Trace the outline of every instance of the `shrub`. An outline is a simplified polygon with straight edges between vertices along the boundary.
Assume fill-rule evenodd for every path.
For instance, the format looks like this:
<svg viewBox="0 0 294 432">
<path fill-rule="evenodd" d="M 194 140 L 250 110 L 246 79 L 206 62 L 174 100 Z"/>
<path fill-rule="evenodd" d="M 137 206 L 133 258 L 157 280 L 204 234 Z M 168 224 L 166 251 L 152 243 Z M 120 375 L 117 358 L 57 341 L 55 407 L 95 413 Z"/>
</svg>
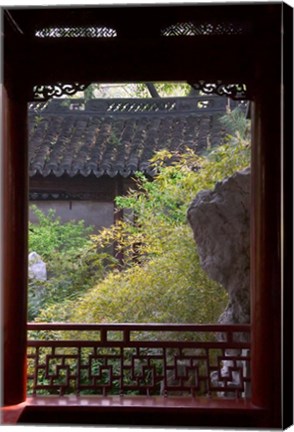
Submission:
<svg viewBox="0 0 294 432">
<path fill-rule="evenodd" d="M 249 165 L 250 152 L 249 143 L 239 137 L 230 140 L 210 153 L 207 158 L 199 158 L 190 150 L 181 155 L 164 151 L 157 154 L 153 159 L 154 168 L 159 172 L 152 182 L 139 173 L 137 189 L 130 191 L 128 195 L 117 199 L 117 204 L 124 208 L 131 209 L 133 217 L 128 218 L 92 237 L 95 247 L 104 247 L 114 243 L 123 254 L 123 261 L 121 269 L 108 274 L 105 279 L 86 292 L 83 297 L 76 305 L 75 311 L 70 316 L 70 321 L 108 322 L 215 322 L 225 305 L 227 298 L 225 291 L 217 284 L 208 279 L 200 266 L 191 230 L 186 221 L 186 214 L 188 206 L 197 193 L 201 190 L 213 187 L 216 182 Z"/>
<path fill-rule="evenodd" d="M 66 303 L 54 303 L 42 311 L 38 319 L 46 321 L 63 320 L 89 322 L 215 322 L 226 305 L 227 295 L 223 288 L 209 279 L 200 266 L 191 230 L 187 223 L 186 214 L 190 203 L 201 190 L 213 188 L 218 181 L 249 165 L 250 161 L 250 147 L 247 135 L 238 133 L 228 136 L 226 142 L 214 149 L 207 156 L 199 157 L 190 148 L 183 154 L 169 152 L 164 150 L 155 154 L 152 160 L 154 170 L 157 174 L 152 182 L 141 173 L 137 173 L 137 184 L 135 190 L 130 190 L 127 196 L 116 198 L 116 204 L 122 209 L 128 209 L 127 216 L 112 226 L 91 237 L 87 252 L 95 255 L 97 251 L 112 246 L 123 255 L 123 259 L 119 267 L 108 273 L 102 270 L 103 278 L 98 277 L 98 283 L 90 287 L 93 279 L 89 280 L 88 288 L 76 295 L 74 303 L 67 298 Z M 240 113 L 232 119 L 232 124 L 240 121 Z"/>
<path fill-rule="evenodd" d="M 29 279 L 28 296 L 28 319 L 31 320 L 37 316 L 42 308 L 46 308 L 52 305 L 62 305 L 64 317 L 65 319 L 67 311 L 66 304 L 70 304 L 70 300 L 74 300 L 89 288 L 106 274 L 108 268 L 107 263 L 111 264 L 111 258 L 108 254 L 100 253 L 93 249 L 89 235 L 93 231 L 93 227 L 84 225 L 84 221 L 61 223 L 60 218 L 55 217 L 55 212 L 52 208 L 47 215 L 45 214 L 35 206 L 31 208 L 38 218 L 38 224 L 29 223 L 29 251 L 36 251 L 46 263 L 47 268 L 48 280 L 44 282 L 33 279 Z"/>
</svg>

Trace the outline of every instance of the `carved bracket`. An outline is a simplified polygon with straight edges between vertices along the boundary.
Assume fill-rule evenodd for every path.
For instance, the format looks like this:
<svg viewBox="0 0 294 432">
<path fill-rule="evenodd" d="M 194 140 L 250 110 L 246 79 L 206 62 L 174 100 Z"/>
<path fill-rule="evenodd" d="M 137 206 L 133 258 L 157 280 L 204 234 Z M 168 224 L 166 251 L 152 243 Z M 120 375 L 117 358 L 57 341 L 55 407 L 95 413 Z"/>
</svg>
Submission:
<svg viewBox="0 0 294 432">
<path fill-rule="evenodd" d="M 215 94 L 220 96 L 224 96 L 232 98 L 234 100 L 245 100 L 249 99 L 248 87 L 242 83 L 228 84 L 224 84 L 221 80 L 213 83 L 209 83 L 205 81 L 200 80 L 195 83 L 188 82 L 195 90 L 200 91 L 206 94 Z"/>
<path fill-rule="evenodd" d="M 53 97 L 60 97 L 64 95 L 71 96 L 79 91 L 83 91 L 91 84 L 89 83 L 54 83 L 56 84 L 44 85 L 37 85 L 33 87 L 33 101 L 44 101 L 48 100 Z"/>
</svg>

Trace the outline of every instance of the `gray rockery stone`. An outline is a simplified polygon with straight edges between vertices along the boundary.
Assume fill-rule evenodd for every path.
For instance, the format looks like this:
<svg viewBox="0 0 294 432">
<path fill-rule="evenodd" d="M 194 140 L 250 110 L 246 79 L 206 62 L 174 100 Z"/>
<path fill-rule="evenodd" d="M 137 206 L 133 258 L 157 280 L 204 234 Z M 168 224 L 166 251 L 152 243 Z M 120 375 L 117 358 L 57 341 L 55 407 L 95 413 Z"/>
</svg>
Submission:
<svg viewBox="0 0 294 432">
<path fill-rule="evenodd" d="M 201 191 L 190 205 L 187 216 L 193 231 L 202 267 L 211 279 L 219 283 L 227 290 L 229 297 L 228 305 L 217 321 L 222 324 L 243 323 L 250 323 L 250 168 L 247 168 L 222 181 L 217 183 L 214 189 Z M 219 381 L 219 376 L 226 377 L 232 376 L 232 381 L 228 384 L 229 388 L 239 386 L 239 377 L 237 372 L 230 373 L 230 369 L 233 365 L 232 360 L 224 360 L 220 371 L 211 374 L 210 380 L 213 385 L 222 386 L 224 381 Z M 245 376 L 248 372 L 248 362 L 241 361 L 237 363 L 243 370 Z M 240 355 L 241 353 L 236 350 L 226 350 L 225 355 Z M 239 333 L 237 339 L 242 340 L 248 339 L 245 334 Z M 244 396 L 250 395 L 250 386 L 246 386 Z M 230 392 L 220 392 L 218 396 L 230 396 Z M 217 333 L 217 339 L 221 340 L 225 336 L 221 333 Z"/>
<path fill-rule="evenodd" d="M 36 252 L 31 252 L 28 257 L 29 266 L 28 268 L 29 278 L 31 279 L 35 279 L 41 281 L 46 281 L 47 277 L 46 264 Z"/>
<path fill-rule="evenodd" d="M 214 189 L 201 191 L 191 204 L 188 210 L 188 219 L 193 231 L 202 267 L 211 279 L 221 284 L 227 291 L 229 295 L 229 303 L 219 319 L 219 323 L 248 323 L 250 319 L 250 218 L 249 210 L 250 206 L 250 169 L 247 168 L 222 181 L 217 183 Z"/>
</svg>

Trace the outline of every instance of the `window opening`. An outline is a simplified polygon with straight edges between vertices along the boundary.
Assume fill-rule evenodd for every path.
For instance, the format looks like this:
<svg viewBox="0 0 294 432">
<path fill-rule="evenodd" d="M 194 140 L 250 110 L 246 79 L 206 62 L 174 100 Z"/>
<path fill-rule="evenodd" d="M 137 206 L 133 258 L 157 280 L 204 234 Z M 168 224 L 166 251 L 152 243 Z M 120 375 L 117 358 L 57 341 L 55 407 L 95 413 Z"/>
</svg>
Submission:
<svg viewBox="0 0 294 432">
<path fill-rule="evenodd" d="M 226 293 L 200 269 L 192 231 L 183 217 L 196 194 L 215 187 L 216 182 L 233 174 L 237 167 L 245 167 L 249 150 L 248 121 L 245 117 L 246 104 L 206 93 L 225 93 L 220 84 L 204 84 L 193 86 L 187 96 L 162 98 L 95 98 L 94 90 L 75 84 L 71 89 L 84 91 L 84 98 L 66 98 L 67 90 L 62 98 L 30 104 L 29 124 L 30 166 L 30 200 L 40 208 L 32 211 L 30 229 L 31 253 L 41 246 L 50 260 L 47 278 L 31 278 L 29 289 L 29 307 L 30 317 L 28 351 L 28 393 L 33 394 L 127 394 L 212 396 L 243 398 L 250 395 L 250 328 L 244 316 L 232 324 L 227 317 L 234 309 L 225 307 L 228 300 Z M 83 220 L 90 207 L 100 221 L 95 228 L 85 226 L 82 222 L 62 224 L 56 220 L 51 207 L 66 220 L 76 211 Z M 193 190 L 193 182 L 206 172 L 208 177 L 199 190 Z M 49 96 L 47 87 L 39 86 L 36 99 Z M 50 95 L 59 95 L 61 86 L 51 85 Z M 216 321 L 222 311 L 222 322 L 231 323 L 218 327 Z M 227 86 L 236 97 L 236 85 Z M 38 257 L 31 265 L 43 265 Z M 125 194 L 130 187 L 135 191 L 130 195 Z M 38 225 L 33 222 L 33 212 L 37 218 Z M 51 346 L 48 342 L 49 329 L 51 333 Z M 66 338 L 73 342 L 61 344 Z M 159 325 L 145 324 L 147 320 Z M 199 302 L 207 311 L 200 310 Z M 113 324 L 135 322 L 139 324 Z M 53 323 L 63 321 L 62 326 Z"/>
</svg>

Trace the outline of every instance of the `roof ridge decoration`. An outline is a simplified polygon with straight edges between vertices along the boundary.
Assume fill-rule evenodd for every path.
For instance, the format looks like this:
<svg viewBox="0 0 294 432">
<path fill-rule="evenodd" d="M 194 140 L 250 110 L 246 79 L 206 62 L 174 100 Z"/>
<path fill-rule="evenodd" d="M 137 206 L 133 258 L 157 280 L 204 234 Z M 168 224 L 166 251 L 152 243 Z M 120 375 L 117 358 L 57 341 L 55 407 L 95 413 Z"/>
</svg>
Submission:
<svg viewBox="0 0 294 432">
<path fill-rule="evenodd" d="M 83 99 L 53 99 L 49 102 L 34 102 L 29 105 L 29 114 L 37 113 L 48 114 L 87 114 L 91 113 L 95 114 L 112 115 L 135 115 L 142 114 L 146 115 L 150 114 L 154 115 L 156 113 L 173 114 L 188 113 L 199 114 L 219 112 L 225 110 L 227 105 L 227 99 L 219 96 L 211 95 L 207 96 L 194 96 L 169 98 L 117 98 L 107 99 L 99 98 L 86 101 Z M 234 107 L 242 104 L 235 102 L 230 106 Z"/>
</svg>

